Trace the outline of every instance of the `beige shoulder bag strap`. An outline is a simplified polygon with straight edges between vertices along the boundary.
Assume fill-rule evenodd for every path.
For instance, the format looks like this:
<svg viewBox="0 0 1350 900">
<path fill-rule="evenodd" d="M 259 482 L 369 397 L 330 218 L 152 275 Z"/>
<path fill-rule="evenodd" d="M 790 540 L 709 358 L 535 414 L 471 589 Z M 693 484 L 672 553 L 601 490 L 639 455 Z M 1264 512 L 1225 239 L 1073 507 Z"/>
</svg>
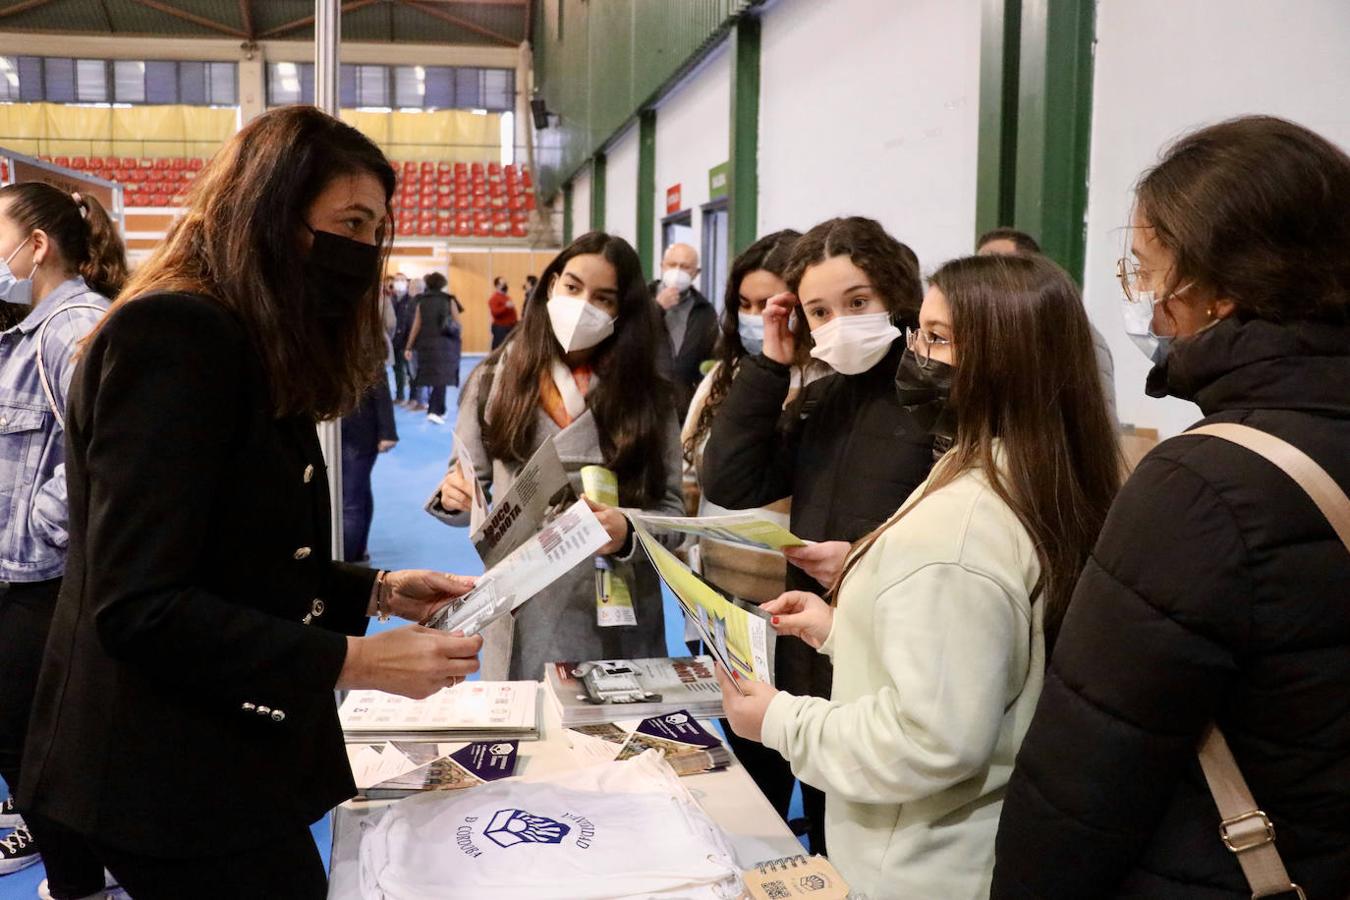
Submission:
<svg viewBox="0 0 1350 900">
<path fill-rule="evenodd" d="M 1234 853 L 1256 898 L 1292 893 L 1301 898 L 1307 898 L 1303 889 L 1292 882 L 1275 846 L 1274 828 L 1269 818 L 1257 805 L 1220 730 L 1212 722 L 1205 730 L 1198 749 L 1199 761 L 1221 817 L 1220 836 L 1226 847 Z M 1298 448 L 1263 431 L 1239 424 L 1219 423 L 1193 429 L 1185 434 L 1211 436 L 1232 442 L 1261 456 L 1280 469 L 1301 487 L 1327 519 L 1346 548 L 1350 552 L 1350 499 L 1325 470 Z"/>
</svg>

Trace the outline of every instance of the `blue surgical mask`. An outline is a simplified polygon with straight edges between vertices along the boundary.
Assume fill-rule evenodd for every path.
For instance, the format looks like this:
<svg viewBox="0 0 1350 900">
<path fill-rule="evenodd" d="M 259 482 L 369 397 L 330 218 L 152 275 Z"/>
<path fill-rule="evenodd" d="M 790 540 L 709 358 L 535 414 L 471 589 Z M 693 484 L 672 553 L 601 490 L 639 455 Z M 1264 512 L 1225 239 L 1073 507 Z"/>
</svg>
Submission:
<svg viewBox="0 0 1350 900">
<path fill-rule="evenodd" d="M 742 343 L 748 353 L 756 356 L 762 352 L 764 333 L 764 323 L 762 315 L 753 315 L 745 313 L 738 313 L 738 332 Z"/>
<path fill-rule="evenodd" d="M 36 273 L 37 263 L 33 266 L 33 270 L 27 278 L 19 278 L 11 269 L 9 263 L 27 243 L 31 238 L 31 234 L 8 255 L 0 264 L 0 300 L 14 305 L 25 306 L 31 305 L 32 299 L 32 275 Z"/>
<path fill-rule="evenodd" d="M 1152 323 L 1154 308 L 1158 302 L 1153 291 L 1138 291 L 1136 301 L 1125 299 L 1122 310 L 1126 333 L 1145 356 L 1149 358 L 1153 364 L 1157 365 L 1165 359 L 1170 349 L 1172 337 L 1155 334 Z"/>
</svg>

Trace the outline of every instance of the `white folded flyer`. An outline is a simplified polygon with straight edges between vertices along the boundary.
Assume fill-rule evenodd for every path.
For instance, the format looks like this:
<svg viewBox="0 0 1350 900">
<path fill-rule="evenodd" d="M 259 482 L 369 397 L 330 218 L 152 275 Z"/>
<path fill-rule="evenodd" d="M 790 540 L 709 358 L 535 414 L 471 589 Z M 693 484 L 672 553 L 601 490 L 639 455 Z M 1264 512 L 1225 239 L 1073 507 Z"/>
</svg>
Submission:
<svg viewBox="0 0 1350 900">
<path fill-rule="evenodd" d="M 449 632 L 461 631 L 467 635 L 478 633 L 489 623 L 531 599 L 576 566 L 591 559 L 609 540 L 608 534 L 584 500 L 578 500 L 481 576 L 471 591 L 449 603 L 427 621 L 426 626 Z"/>
<path fill-rule="evenodd" d="M 785 547 L 805 546 L 808 542 L 792 534 L 788 529 L 753 512 L 701 517 L 671 517 L 647 514 L 625 509 L 628 515 L 650 530 L 668 530 L 742 545 L 764 550 L 780 551 Z"/>
</svg>

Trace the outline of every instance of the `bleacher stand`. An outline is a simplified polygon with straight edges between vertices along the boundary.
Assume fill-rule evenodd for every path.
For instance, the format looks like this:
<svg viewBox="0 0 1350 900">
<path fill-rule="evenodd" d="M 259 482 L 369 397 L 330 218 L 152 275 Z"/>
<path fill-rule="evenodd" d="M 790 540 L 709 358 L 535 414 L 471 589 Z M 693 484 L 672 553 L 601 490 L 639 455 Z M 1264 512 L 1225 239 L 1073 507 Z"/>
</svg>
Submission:
<svg viewBox="0 0 1350 900">
<path fill-rule="evenodd" d="M 396 232 L 399 237 L 526 237 L 529 215 L 536 207 L 531 173 L 525 166 L 475 162 L 393 161 L 400 178 L 393 200 Z M 123 184 L 127 208 L 170 208 L 184 205 L 186 194 L 204 164 L 204 159 L 176 157 L 142 158 L 42 156 L 42 160 Z"/>
</svg>

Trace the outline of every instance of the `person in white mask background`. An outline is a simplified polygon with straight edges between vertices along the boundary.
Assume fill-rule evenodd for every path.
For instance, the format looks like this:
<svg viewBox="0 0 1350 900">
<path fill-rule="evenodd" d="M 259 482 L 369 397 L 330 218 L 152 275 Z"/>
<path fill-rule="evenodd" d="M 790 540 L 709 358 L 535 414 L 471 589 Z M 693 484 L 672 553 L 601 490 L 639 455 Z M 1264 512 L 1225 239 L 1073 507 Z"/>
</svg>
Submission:
<svg viewBox="0 0 1350 900">
<path fill-rule="evenodd" d="M 470 478 L 477 478 L 488 496 L 503 494 L 543 441 L 552 441 L 579 494 L 581 467 L 603 465 L 617 475 L 621 505 L 671 516 L 683 512 L 679 436 L 668 382 L 657 369 L 660 324 L 633 248 L 620 238 L 593 231 L 576 239 L 547 266 L 510 340 L 491 353 L 470 375 L 461 395 L 455 445 L 465 445 L 478 471 L 465 473 L 453 462 L 439 489 L 439 506 L 467 526 L 471 504 Z M 667 656 L 659 580 L 645 556 L 638 551 L 627 519 L 617 510 L 593 504 L 612 541 L 599 554 L 630 590 L 634 614 L 629 624 L 600 624 L 594 561 L 583 562 L 510 616 L 484 630 L 483 670 L 485 679 L 539 679 L 549 661 Z"/>
<path fill-rule="evenodd" d="M 29 717 L 34 705 L 39 671 L 65 569 L 69 543 L 69 520 L 64 446 L 66 402 L 75 367 L 73 354 L 120 290 L 127 274 L 124 246 L 115 226 L 95 197 L 71 194 L 44 183 L 28 182 L 0 188 L 0 299 L 23 316 L 0 334 L 0 772 L 12 792 L 18 792 Z M 24 820 L 11 797 L 0 806 L 0 828 L 16 827 L 0 843 L 0 876 L 46 859 L 49 895 L 60 898 L 84 897 L 104 889 L 104 870 L 82 838 L 58 824 L 30 814 Z"/>
<path fill-rule="evenodd" d="M 674 385 L 677 414 L 683 418 L 687 413 L 692 397 L 702 378 L 701 366 L 713 357 L 718 337 L 717 314 L 713 306 L 693 284 L 700 274 L 698 251 L 688 244 L 674 243 L 667 248 L 662 258 L 662 276 L 648 287 L 660 311 L 666 339 L 662 352 L 662 366 Z"/>
<path fill-rule="evenodd" d="M 934 436 L 919 428 L 901 406 L 893 382 L 906 345 L 901 328 L 916 325 L 922 294 L 918 260 L 912 251 L 869 218 L 853 217 L 828 220 L 814 227 L 795 243 L 784 277 L 789 292 L 776 295 L 766 304 L 763 353 L 745 357 L 712 425 L 699 472 L 707 499 L 727 508 L 754 508 L 792 496 L 791 531 L 812 544 L 788 551 L 787 588 L 824 595 L 837 578 L 850 545 L 884 522 L 926 477 L 933 463 Z M 796 694 L 829 697 L 831 662 L 794 637 L 782 637 L 776 652 L 776 684 Z M 787 811 L 794 779 L 788 764 L 775 754 L 765 754 L 747 767 L 781 815 Z M 792 366 L 804 348 L 835 371 L 807 385 L 786 409 Z M 824 849 L 824 794 L 804 784 L 803 797 L 814 852 Z"/>
</svg>

